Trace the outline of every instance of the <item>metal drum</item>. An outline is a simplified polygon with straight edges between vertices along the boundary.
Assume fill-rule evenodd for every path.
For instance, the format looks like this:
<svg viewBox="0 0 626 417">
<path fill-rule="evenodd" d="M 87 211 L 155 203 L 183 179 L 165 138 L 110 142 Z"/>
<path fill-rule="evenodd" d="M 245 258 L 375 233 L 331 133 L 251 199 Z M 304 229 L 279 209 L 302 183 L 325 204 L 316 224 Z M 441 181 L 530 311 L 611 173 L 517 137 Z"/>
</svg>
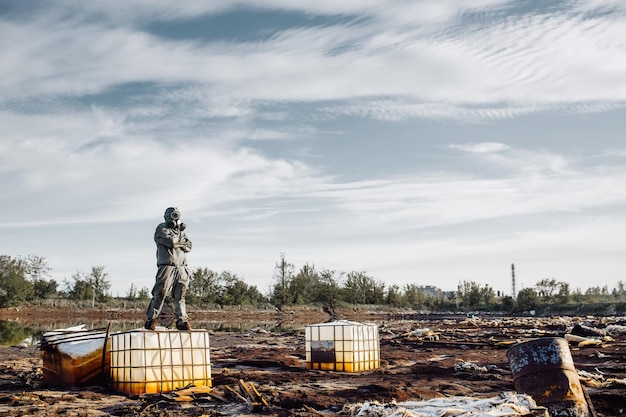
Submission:
<svg viewBox="0 0 626 417">
<path fill-rule="evenodd" d="M 552 337 L 532 340 L 515 345 L 508 349 L 506 353 L 512 374 L 516 391 L 522 393 L 530 395 L 538 404 L 546 407 L 552 417 L 560 416 L 573 417 L 590 417 L 590 411 L 569 349 L 568 342 L 563 338 Z"/>
</svg>

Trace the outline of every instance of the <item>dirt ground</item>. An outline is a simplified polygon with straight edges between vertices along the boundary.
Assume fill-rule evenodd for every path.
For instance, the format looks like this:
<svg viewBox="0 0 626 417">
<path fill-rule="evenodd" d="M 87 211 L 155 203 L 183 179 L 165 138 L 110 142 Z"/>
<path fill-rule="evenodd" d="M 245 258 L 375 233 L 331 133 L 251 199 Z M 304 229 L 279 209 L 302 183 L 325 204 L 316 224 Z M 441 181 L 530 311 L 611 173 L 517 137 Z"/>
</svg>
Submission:
<svg viewBox="0 0 626 417">
<path fill-rule="evenodd" d="M 220 322 L 226 314 L 242 323 L 238 331 L 211 330 L 210 340 L 213 387 L 211 395 L 192 389 L 187 397 L 176 393 L 133 396 L 118 394 L 105 385 L 67 389 L 43 385 L 41 360 L 38 346 L 0 346 L 0 416 L 76 416 L 85 417 L 108 416 L 218 416 L 235 415 L 310 416 L 351 415 L 347 405 L 373 401 L 385 403 L 463 396 L 488 399 L 502 393 L 515 391 L 505 352 L 515 342 L 545 336 L 564 336 L 575 324 L 604 329 L 611 325 L 618 330 L 626 325 L 626 317 L 579 317 L 519 318 L 487 316 L 405 314 L 351 309 L 337 311 L 333 317 L 379 324 L 381 368 L 371 371 L 356 373 L 305 370 L 304 325 L 328 321 L 330 315 L 318 308 L 284 312 L 239 310 L 191 312 L 194 323 Z M 578 347 L 577 343 L 569 344 L 575 364 L 598 416 L 626 416 L 626 333 L 617 332 L 589 347 Z M 26 309 L 0 312 L 0 319 L 39 320 L 38 314 L 51 319 L 55 314 L 69 314 L 64 311 Z M 141 318 L 141 312 L 81 311 L 82 316 L 107 320 L 129 320 Z M 240 381 L 255 386 L 260 395 L 254 402 L 247 400 Z M 262 322 L 278 324 L 289 330 L 269 331 L 253 323 Z"/>
</svg>

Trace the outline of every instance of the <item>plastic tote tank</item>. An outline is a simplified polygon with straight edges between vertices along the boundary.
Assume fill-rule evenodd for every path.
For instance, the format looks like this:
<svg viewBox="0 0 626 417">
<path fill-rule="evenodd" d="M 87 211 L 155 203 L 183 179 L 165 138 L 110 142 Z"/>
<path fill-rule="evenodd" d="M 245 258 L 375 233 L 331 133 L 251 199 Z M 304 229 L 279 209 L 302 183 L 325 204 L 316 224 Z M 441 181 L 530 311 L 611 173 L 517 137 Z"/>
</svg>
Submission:
<svg viewBox="0 0 626 417">
<path fill-rule="evenodd" d="M 355 372 L 377 369 L 380 365 L 380 349 L 378 329 L 377 325 L 342 320 L 332 322 L 305 326 L 306 364 L 307 369 Z"/>
<path fill-rule="evenodd" d="M 48 385 L 54 385 L 68 387 L 79 387 L 104 383 L 109 371 L 109 350 L 110 342 L 107 338 L 107 332 L 100 330 L 87 330 L 84 325 L 48 332 L 43 335 L 40 345 L 43 364 L 43 382 Z"/>
<path fill-rule="evenodd" d="M 117 391 L 128 394 L 138 394 L 165 393 L 192 384 L 196 386 L 211 386 L 211 370 L 209 346 L 209 333 L 205 330 L 180 331 L 167 329 L 152 331 L 140 329 L 111 334 L 110 371 L 112 387 Z"/>
</svg>

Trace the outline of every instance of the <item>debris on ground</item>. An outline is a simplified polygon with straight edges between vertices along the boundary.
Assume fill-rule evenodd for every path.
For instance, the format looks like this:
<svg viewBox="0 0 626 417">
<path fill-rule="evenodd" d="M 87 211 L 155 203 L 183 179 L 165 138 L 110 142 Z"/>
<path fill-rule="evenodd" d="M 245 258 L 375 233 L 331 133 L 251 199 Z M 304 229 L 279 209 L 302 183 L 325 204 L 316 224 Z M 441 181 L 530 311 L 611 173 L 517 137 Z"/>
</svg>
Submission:
<svg viewBox="0 0 626 417">
<path fill-rule="evenodd" d="M 488 372 L 488 370 L 486 366 L 479 366 L 474 363 L 468 362 L 461 362 L 454 365 L 454 371 L 457 372 Z"/>
<path fill-rule="evenodd" d="M 539 407 L 532 398 L 527 395 L 506 392 L 494 397 L 481 399 L 468 397 L 457 397 L 441 398 L 418 402 L 408 401 L 398 403 L 382 404 L 378 402 L 366 402 L 362 404 L 348 405 L 343 409 L 341 414 L 352 416 L 385 417 L 436 417 L 447 416 L 464 417 L 477 416 L 486 417 L 490 416 L 499 417 L 521 417 L 526 416 L 549 417 L 546 407 Z"/>
<path fill-rule="evenodd" d="M 402 334 L 402 337 L 409 339 L 425 340 L 429 340 L 433 341 L 435 340 L 439 340 L 439 334 L 434 332 L 427 328 L 422 329 L 416 329 Z"/>
<path fill-rule="evenodd" d="M 380 369 L 356 373 L 305 370 L 305 325 L 324 320 L 321 310 L 290 314 L 291 330 L 271 330 L 283 317 L 274 312 L 236 311 L 243 323 L 238 331 L 213 330 L 211 336 L 212 388 L 187 387 L 167 395 L 136 396 L 119 394 L 106 385 L 75 388 L 48 387 L 42 380 L 42 361 L 38 347 L 0 347 L 0 416 L 69 417 L 121 416 L 130 417 L 148 417 L 252 416 L 265 415 L 280 417 L 338 416 L 348 404 L 392 405 L 462 397 L 487 400 L 515 390 L 506 352 L 513 345 L 537 337 L 564 337 L 577 324 L 606 330 L 607 335 L 600 338 L 602 345 L 578 348 L 578 343 L 569 342 L 576 368 L 599 417 L 626 416 L 626 330 L 626 317 L 511 317 L 483 315 L 470 319 L 464 315 L 443 315 L 344 309 L 334 309 L 339 318 L 384 325 L 380 334 Z M 419 329 L 427 329 L 438 335 L 438 340 L 401 336 Z M 223 321 L 224 311 L 196 313 L 208 321 Z M 266 326 L 259 326 L 261 318 L 273 317 L 277 315 L 277 321 Z M 256 325 L 268 332 L 251 331 Z M 194 320 L 195 328 L 202 328 L 199 320 Z M 143 311 L 137 311 L 139 320 L 143 320 Z M 247 390 L 239 384 L 243 381 Z"/>
</svg>

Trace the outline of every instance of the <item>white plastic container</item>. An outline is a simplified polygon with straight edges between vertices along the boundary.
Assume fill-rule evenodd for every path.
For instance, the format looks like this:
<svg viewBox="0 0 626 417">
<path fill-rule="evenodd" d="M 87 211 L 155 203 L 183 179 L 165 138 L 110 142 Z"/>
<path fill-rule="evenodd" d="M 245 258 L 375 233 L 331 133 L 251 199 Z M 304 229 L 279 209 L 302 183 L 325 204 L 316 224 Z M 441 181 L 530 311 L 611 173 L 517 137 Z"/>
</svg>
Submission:
<svg viewBox="0 0 626 417">
<path fill-rule="evenodd" d="M 378 329 L 377 325 L 342 320 L 331 322 L 305 326 L 306 368 L 308 369 L 356 372 L 380 368 L 380 349 Z"/>
<path fill-rule="evenodd" d="M 106 332 L 97 330 L 86 330 L 84 324 L 66 329 L 62 329 L 45 333 L 41 341 L 41 355 L 43 362 L 43 382 L 49 385 L 58 385 L 68 387 L 77 387 L 101 384 L 109 371 L 109 354 L 110 341 L 106 337 Z"/>
<path fill-rule="evenodd" d="M 209 333 L 205 330 L 180 331 L 167 329 L 152 331 L 138 329 L 111 335 L 111 363 L 110 368 L 112 385 L 115 390 L 128 394 L 147 394 L 168 392 L 192 384 L 196 386 L 211 386 L 211 370 L 209 346 Z"/>
</svg>

